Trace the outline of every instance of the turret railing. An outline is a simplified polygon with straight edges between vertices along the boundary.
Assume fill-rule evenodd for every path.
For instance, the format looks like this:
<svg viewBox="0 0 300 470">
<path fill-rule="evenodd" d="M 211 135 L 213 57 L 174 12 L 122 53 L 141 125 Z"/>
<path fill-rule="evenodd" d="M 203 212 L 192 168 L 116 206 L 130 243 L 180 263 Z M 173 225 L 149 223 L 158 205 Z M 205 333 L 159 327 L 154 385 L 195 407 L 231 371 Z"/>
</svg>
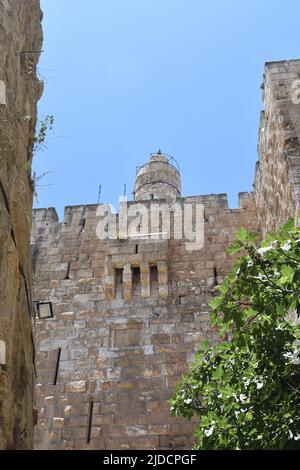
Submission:
<svg viewBox="0 0 300 470">
<path fill-rule="evenodd" d="M 174 157 L 169 155 L 165 153 L 159 152 L 161 153 L 151 153 L 150 156 L 157 156 L 161 155 L 163 157 L 167 158 L 168 161 L 167 162 L 162 160 L 152 161 L 150 161 L 141 166 L 137 166 L 136 169 L 136 176 L 137 176 L 141 169 L 145 168 L 153 163 L 157 162 L 165 164 L 170 166 L 174 169 L 176 170 L 180 177 L 180 169 L 179 165 L 177 161 Z"/>
</svg>

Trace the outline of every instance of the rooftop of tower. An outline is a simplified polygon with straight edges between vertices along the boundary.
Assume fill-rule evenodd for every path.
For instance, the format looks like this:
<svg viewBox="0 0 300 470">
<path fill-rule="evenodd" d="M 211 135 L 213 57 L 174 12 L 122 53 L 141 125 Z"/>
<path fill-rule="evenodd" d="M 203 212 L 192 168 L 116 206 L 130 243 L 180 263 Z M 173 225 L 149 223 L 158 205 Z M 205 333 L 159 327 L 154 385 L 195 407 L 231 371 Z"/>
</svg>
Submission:
<svg viewBox="0 0 300 470">
<path fill-rule="evenodd" d="M 150 154 L 150 157 L 147 163 L 137 168 L 135 185 L 133 193 L 135 200 L 164 199 L 173 200 L 181 196 L 181 182 L 179 166 L 174 158 L 158 150 L 156 153 Z"/>
<path fill-rule="evenodd" d="M 151 153 L 150 156 L 149 161 L 144 164 L 145 165 L 137 166 L 136 169 L 136 175 L 143 168 L 147 166 L 151 163 L 154 162 L 158 162 L 165 163 L 171 166 L 177 170 L 179 174 L 180 172 L 180 168 L 178 163 L 176 159 L 172 156 L 163 152 L 159 149 L 156 153 Z"/>
</svg>

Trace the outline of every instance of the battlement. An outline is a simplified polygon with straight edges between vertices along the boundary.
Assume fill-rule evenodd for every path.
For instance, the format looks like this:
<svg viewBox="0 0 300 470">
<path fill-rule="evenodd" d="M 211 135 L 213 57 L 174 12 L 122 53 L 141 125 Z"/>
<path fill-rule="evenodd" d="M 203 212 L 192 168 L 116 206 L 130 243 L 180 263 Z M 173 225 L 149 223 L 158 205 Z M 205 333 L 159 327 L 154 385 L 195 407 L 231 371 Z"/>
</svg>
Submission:
<svg viewBox="0 0 300 470">
<path fill-rule="evenodd" d="M 41 208 L 33 209 L 33 224 L 40 222 L 46 222 L 44 223 L 54 222 L 58 222 L 59 218 L 55 208 L 51 207 L 49 208 Z"/>
<path fill-rule="evenodd" d="M 288 59 L 282 59 L 284 60 L 270 61 L 265 62 L 265 68 L 278 68 L 282 66 L 289 67 L 289 68 L 294 65 L 296 65 L 294 66 L 300 65 L 300 59 L 292 59 L 286 60 Z"/>
<path fill-rule="evenodd" d="M 59 222 L 59 218 L 56 209 L 52 207 L 48 208 L 37 208 L 33 209 L 33 227 L 40 225 L 48 225 L 52 223 L 56 224 L 56 223 L 68 225 L 72 224 L 76 225 L 83 217 L 87 218 L 96 217 L 96 213 L 99 205 L 95 204 L 83 205 L 65 206 L 63 220 Z M 240 192 L 238 195 L 238 209 L 230 209 L 228 203 L 228 198 L 226 193 L 202 195 L 189 196 L 177 198 L 175 202 L 169 203 L 170 210 L 172 210 L 172 205 L 176 203 L 183 205 L 184 204 L 203 204 L 208 209 L 212 207 L 221 212 L 223 211 L 245 209 L 249 203 L 253 203 L 254 194 L 251 192 Z M 128 207 L 138 204 L 143 204 L 148 208 L 155 204 L 163 204 L 167 202 L 164 198 L 152 200 L 146 199 L 127 201 Z M 116 215 L 118 218 L 118 211 Z"/>
</svg>

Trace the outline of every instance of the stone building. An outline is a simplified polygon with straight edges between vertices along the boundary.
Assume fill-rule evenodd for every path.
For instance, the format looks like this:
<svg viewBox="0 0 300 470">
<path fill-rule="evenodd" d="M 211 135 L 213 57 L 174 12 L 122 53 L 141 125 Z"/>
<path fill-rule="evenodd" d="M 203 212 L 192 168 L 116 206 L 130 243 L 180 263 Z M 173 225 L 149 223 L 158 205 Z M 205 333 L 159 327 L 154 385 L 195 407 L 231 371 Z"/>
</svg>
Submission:
<svg viewBox="0 0 300 470">
<path fill-rule="evenodd" d="M 34 369 L 34 343 L 32 325 L 33 316 L 30 250 L 30 240 L 32 201 L 32 186 L 30 172 L 36 115 L 36 104 L 42 92 L 42 84 L 36 77 L 36 66 L 42 42 L 41 21 L 41 13 L 38 0 L 0 0 L 0 449 L 25 449 L 33 447 Z"/>
<path fill-rule="evenodd" d="M 35 280 L 35 297 L 37 314 L 36 331 L 38 350 L 37 402 L 39 417 L 36 439 L 37 449 L 166 449 L 191 447 L 193 424 L 170 416 L 168 400 L 172 395 L 181 375 L 187 368 L 201 340 L 206 339 L 212 344 L 219 339 L 210 325 L 208 304 L 213 289 L 231 269 L 232 259 L 225 251 L 241 227 L 264 234 L 266 230 L 275 229 L 290 216 L 296 216 L 299 206 L 299 168 L 300 162 L 298 125 L 300 116 L 297 93 L 299 88 L 300 61 L 266 63 L 263 86 L 265 109 L 261 117 L 259 148 L 259 161 L 257 165 L 253 193 L 239 193 L 239 209 L 229 209 L 226 194 L 201 195 L 185 197 L 181 195 L 180 173 L 173 160 L 159 152 L 137 171 L 133 200 L 121 202 L 119 214 L 110 213 L 104 205 L 87 205 L 66 207 L 63 221 L 59 222 L 55 209 L 36 209 L 33 216 L 32 251 Z M 186 222 L 191 232 L 200 227 L 200 236 L 196 245 L 190 244 Z M 187 212 L 193 206 L 193 212 Z"/>
</svg>

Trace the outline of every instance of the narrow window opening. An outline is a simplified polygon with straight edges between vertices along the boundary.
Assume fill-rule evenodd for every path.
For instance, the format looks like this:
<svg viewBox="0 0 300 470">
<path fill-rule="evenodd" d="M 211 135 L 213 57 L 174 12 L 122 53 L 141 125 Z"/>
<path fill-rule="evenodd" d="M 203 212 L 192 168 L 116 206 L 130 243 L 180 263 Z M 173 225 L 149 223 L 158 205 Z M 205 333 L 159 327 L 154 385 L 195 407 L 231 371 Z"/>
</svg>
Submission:
<svg viewBox="0 0 300 470">
<path fill-rule="evenodd" d="M 65 280 L 69 280 L 70 267 L 71 263 L 68 263 L 67 272 L 66 273 Z"/>
<path fill-rule="evenodd" d="M 157 294 L 158 292 L 158 271 L 157 266 L 150 266 L 150 282 L 151 296 Z"/>
<path fill-rule="evenodd" d="M 158 273 L 157 266 L 152 266 L 150 267 L 151 281 L 156 282 L 158 282 Z"/>
<path fill-rule="evenodd" d="M 56 385 L 57 384 L 57 380 L 58 376 L 59 367 L 61 352 L 61 348 L 59 348 L 58 351 L 56 367 L 55 372 L 54 378 L 53 385 Z"/>
<path fill-rule="evenodd" d="M 80 235 L 83 231 L 84 231 L 86 222 L 86 219 L 85 218 L 81 219 L 81 220 L 79 224 L 80 228 L 79 237 Z"/>
<path fill-rule="evenodd" d="M 142 219 L 142 215 L 138 210 L 136 213 L 136 216 L 138 216 L 138 222 L 136 228 L 136 232 L 139 233 L 141 232 L 141 225 Z"/>
<path fill-rule="evenodd" d="M 135 254 L 138 254 L 138 245 L 135 245 Z"/>
<path fill-rule="evenodd" d="M 92 401 L 90 401 L 89 406 L 88 415 L 88 419 L 87 436 L 86 443 L 89 444 L 91 439 L 92 422 L 93 418 L 93 412 L 94 402 Z"/>
<path fill-rule="evenodd" d="M 151 192 L 150 197 L 153 201 L 154 197 L 154 194 L 152 193 Z"/>
<path fill-rule="evenodd" d="M 218 275 L 216 267 L 214 267 L 214 281 L 213 286 L 215 286 L 213 287 L 218 286 Z"/>
<path fill-rule="evenodd" d="M 172 238 L 174 238 L 174 228 L 175 224 L 174 217 L 175 213 L 174 211 L 170 211 L 170 233 L 172 234 Z"/>
<path fill-rule="evenodd" d="M 162 212 L 160 212 L 159 215 L 159 232 L 161 235 L 162 231 L 163 223 Z"/>
<path fill-rule="evenodd" d="M 116 299 L 122 299 L 123 297 L 123 269 L 120 269 L 116 268 L 115 271 L 115 283 Z"/>
<path fill-rule="evenodd" d="M 140 283 L 140 268 L 138 267 L 133 267 L 132 270 L 132 277 L 133 283 Z"/>
<path fill-rule="evenodd" d="M 140 268 L 138 267 L 132 267 L 132 291 L 133 295 L 140 295 Z"/>
</svg>

